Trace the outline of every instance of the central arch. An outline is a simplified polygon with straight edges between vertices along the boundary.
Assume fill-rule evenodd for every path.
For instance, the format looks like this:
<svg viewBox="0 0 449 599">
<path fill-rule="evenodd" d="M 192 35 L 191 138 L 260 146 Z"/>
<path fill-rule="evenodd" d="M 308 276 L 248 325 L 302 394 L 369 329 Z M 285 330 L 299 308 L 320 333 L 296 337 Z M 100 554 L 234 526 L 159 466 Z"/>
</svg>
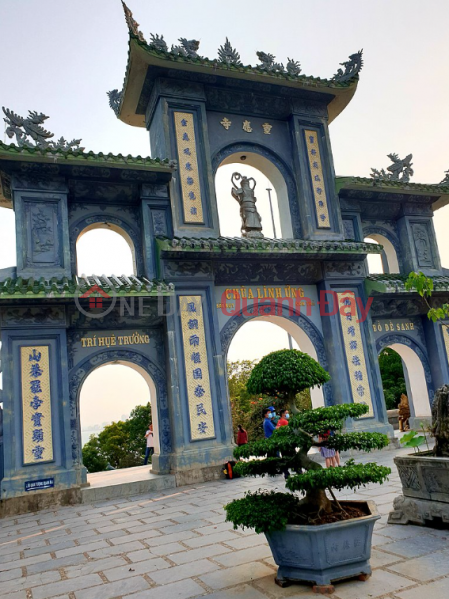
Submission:
<svg viewBox="0 0 449 599">
<path fill-rule="evenodd" d="M 376 226 L 365 226 L 363 229 L 363 237 L 371 239 L 375 241 L 383 246 L 383 251 L 381 257 L 383 269 L 385 274 L 401 273 L 401 256 L 400 243 L 397 237 L 386 229 Z"/>
<path fill-rule="evenodd" d="M 133 350 L 106 349 L 97 352 L 84 359 L 70 371 L 69 376 L 70 409 L 71 415 L 71 430 L 72 458 L 77 466 L 82 469 L 82 455 L 80 409 L 80 394 L 83 383 L 92 372 L 102 366 L 113 363 L 125 365 L 139 372 L 148 384 L 152 401 L 152 411 L 154 427 L 155 451 L 152 471 L 156 473 L 169 473 L 169 455 L 172 450 L 166 379 L 164 374 L 158 366 L 140 352 Z M 82 477 L 86 479 L 85 471 Z"/>
<path fill-rule="evenodd" d="M 275 153 L 259 144 L 239 142 L 227 146 L 218 151 L 213 157 L 212 164 L 214 178 L 219 167 L 226 164 L 230 164 L 235 162 L 240 163 L 240 155 L 244 154 L 246 157 L 245 164 L 254 167 L 265 175 L 272 182 L 277 194 L 283 238 L 301 238 L 301 232 L 299 210 L 295 180 L 290 170 L 283 160 Z"/>
<path fill-rule="evenodd" d="M 251 320 L 256 320 L 268 322 L 278 325 L 291 335 L 301 349 L 319 362 L 324 369 L 328 371 L 328 363 L 322 335 L 317 327 L 305 316 L 285 305 L 276 307 L 276 315 L 271 314 L 273 307 L 269 304 L 259 303 L 257 307 L 251 306 L 240 311 L 231 317 L 221 330 L 220 335 L 222 351 L 225 362 L 230 345 L 236 333 L 243 325 Z M 330 382 L 325 384 L 320 388 L 311 389 L 312 407 L 318 407 L 324 405 L 333 405 L 332 388 Z"/>
<path fill-rule="evenodd" d="M 428 420 L 431 416 L 431 405 L 434 393 L 432 386 L 432 377 L 429 363 L 424 352 L 414 340 L 405 335 L 399 335 L 391 334 L 380 337 L 376 342 L 376 346 L 378 354 L 387 346 L 397 352 L 401 357 L 405 373 L 407 392 L 410 406 L 411 418 L 419 425 L 420 418 Z"/>
</svg>

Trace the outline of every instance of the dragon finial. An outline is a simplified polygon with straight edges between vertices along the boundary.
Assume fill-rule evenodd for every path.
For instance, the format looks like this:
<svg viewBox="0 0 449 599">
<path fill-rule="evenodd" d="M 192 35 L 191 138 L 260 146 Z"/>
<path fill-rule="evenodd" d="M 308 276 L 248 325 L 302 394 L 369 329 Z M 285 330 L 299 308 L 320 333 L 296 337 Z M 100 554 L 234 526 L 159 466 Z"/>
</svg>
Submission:
<svg viewBox="0 0 449 599">
<path fill-rule="evenodd" d="M 218 57 L 220 61 L 229 65 L 241 65 L 240 56 L 236 49 L 234 49 L 228 39 L 227 37 L 224 45 L 220 46 L 218 50 Z"/>
<path fill-rule="evenodd" d="M 159 36 L 157 33 L 156 35 L 150 34 L 150 41 L 149 46 L 154 49 L 159 51 L 168 52 L 168 48 L 167 44 L 164 39 L 163 35 Z"/>
<path fill-rule="evenodd" d="M 125 16 L 126 23 L 131 34 L 139 39 L 139 41 L 146 43 L 146 41 L 142 33 L 139 29 L 139 25 L 133 17 L 133 13 L 131 11 L 127 6 L 123 0 L 122 0 L 122 4 Z"/>
<path fill-rule="evenodd" d="M 344 67 L 344 72 L 342 69 L 338 69 L 337 73 L 333 76 L 332 80 L 338 82 L 345 82 L 350 80 L 354 78 L 361 70 L 363 66 L 363 49 L 356 53 L 349 56 L 348 60 L 339 65 Z"/>
<path fill-rule="evenodd" d="M 393 163 L 385 170 L 383 168 L 380 170 L 372 168 L 370 176 L 377 181 L 389 180 L 392 181 L 399 181 L 406 183 L 410 181 L 410 177 L 415 173 L 412 167 L 413 163 L 411 161 L 414 155 L 410 154 L 403 159 L 400 159 L 397 153 L 391 153 L 387 155 Z"/>
<path fill-rule="evenodd" d="M 109 105 L 110 107 L 114 112 L 117 117 L 119 116 L 120 106 L 122 98 L 123 92 L 123 91 L 118 92 L 118 89 L 113 89 L 115 90 L 108 91 L 107 94 L 109 98 Z"/>
<path fill-rule="evenodd" d="M 188 40 L 185 38 L 179 38 L 180 46 L 176 46 L 172 45 L 171 52 L 178 55 L 188 58 L 194 59 L 200 57 L 197 53 L 200 43 L 198 40 Z"/>
<path fill-rule="evenodd" d="M 275 55 L 265 53 L 259 50 L 256 54 L 261 62 L 262 63 L 256 66 L 263 71 L 273 73 L 277 72 L 280 73 L 284 73 L 284 69 L 283 64 L 275 62 Z"/>
<path fill-rule="evenodd" d="M 72 150 L 83 151 L 85 148 L 79 147 L 81 139 L 68 142 L 62 137 L 56 142 L 52 141 L 54 134 L 50 132 L 41 126 L 49 117 L 41 113 L 34 111 L 29 111 L 29 116 L 25 118 L 2 106 L 5 116 L 4 120 L 7 125 L 6 133 L 9 138 L 15 137 L 19 147 L 34 147 L 42 149 L 57 149 L 65 151 Z M 32 139 L 35 143 L 30 143 Z"/>
<path fill-rule="evenodd" d="M 299 62 L 294 60 L 288 57 L 288 61 L 286 67 L 287 73 L 290 75 L 296 76 L 300 74 L 301 72 L 301 67 Z"/>
<path fill-rule="evenodd" d="M 439 183 L 443 185 L 449 184 L 449 170 L 445 171 L 445 176 L 441 182 Z"/>
</svg>

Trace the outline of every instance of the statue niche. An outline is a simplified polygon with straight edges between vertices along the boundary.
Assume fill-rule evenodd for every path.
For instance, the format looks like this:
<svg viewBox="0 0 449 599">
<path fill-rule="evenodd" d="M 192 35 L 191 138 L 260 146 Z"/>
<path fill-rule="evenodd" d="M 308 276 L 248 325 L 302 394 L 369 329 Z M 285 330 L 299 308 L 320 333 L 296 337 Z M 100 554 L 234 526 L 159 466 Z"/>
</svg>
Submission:
<svg viewBox="0 0 449 599">
<path fill-rule="evenodd" d="M 261 218 L 255 206 L 257 199 L 254 194 L 256 183 L 255 179 L 244 176 L 236 172 L 232 175 L 231 180 L 233 187 L 231 191 L 232 196 L 237 200 L 240 206 L 240 214 L 242 221 L 241 231 L 243 237 L 252 238 L 263 238 Z M 240 181 L 240 187 L 235 183 Z M 254 184 L 251 186 L 251 181 Z"/>
</svg>

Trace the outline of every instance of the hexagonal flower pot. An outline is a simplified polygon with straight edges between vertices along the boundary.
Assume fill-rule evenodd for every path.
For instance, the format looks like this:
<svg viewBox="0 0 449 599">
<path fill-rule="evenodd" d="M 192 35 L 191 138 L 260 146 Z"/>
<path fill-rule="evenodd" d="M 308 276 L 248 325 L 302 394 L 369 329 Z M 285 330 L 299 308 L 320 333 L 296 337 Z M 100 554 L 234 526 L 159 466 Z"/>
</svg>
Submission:
<svg viewBox="0 0 449 599">
<path fill-rule="evenodd" d="M 352 505 L 370 513 L 366 516 L 338 522 L 319 525 L 287 525 L 286 530 L 269 533 L 265 533 L 278 569 L 276 581 L 281 586 L 285 586 L 291 581 L 305 581 L 314 582 L 316 586 L 328 586 L 328 592 L 332 592 L 331 581 L 357 576 L 366 579 L 371 573 L 370 563 L 372 535 L 375 522 L 380 516 L 373 501 L 361 502 L 360 501 L 342 502 L 342 505 Z"/>
<path fill-rule="evenodd" d="M 402 485 L 403 494 L 395 498 L 392 511 L 390 512 L 388 522 L 392 524 L 404 524 L 411 523 L 425 525 L 431 525 L 435 523 L 449 525 L 449 458 L 443 457 L 435 457 L 426 451 L 421 453 L 395 457 L 394 461 L 398 469 Z"/>
</svg>

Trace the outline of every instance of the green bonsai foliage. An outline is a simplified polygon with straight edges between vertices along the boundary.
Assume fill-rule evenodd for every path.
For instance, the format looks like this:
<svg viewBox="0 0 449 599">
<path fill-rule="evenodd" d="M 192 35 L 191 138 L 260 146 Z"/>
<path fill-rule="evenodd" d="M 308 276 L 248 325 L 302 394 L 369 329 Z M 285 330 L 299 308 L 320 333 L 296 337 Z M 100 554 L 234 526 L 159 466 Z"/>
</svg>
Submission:
<svg viewBox="0 0 449 599">
<path fill-rule="evenodd" d="M 324 384 L 330 379 L 329 375 L 311 356 L 294 349 L 273 352 L 264 357 L 253 369 L 247 384 L 248 391 L 252 394 L 265 394 L 284 398 L 288 404 L 291 412 L 296 415 L 299 411 L 296 405 L 296 395 L 307 389 Z"/>
<path fill-rule="evenodd" d="M 288 468 L 291 475 L 286 481 L 287 493 L 272 493 L 260 491 L 251 493 L 226 505 L 227 520 L 233 522 L 235 529 L 239 526 L 253 528 L 258 533 L 284 529 L 287 523 L 301 524 L 314 523 L 323 516 L 345 511 L 335 499 L 332 489 L 358 488 L 372 482 L 383 483 L 391 472 L 389 468 L 372 463 L 358 464 L 350 459 L 343 467 L 326 469 L 307 455 L 310 448 L 323 446 L 341 451 L 353 448 L 367 452 L 385 447 L 388 443 L 388 436 L 378 433 L 352 432 L 342 433 L 344 422 L 349 418 L 359 418 L 369 411 L 368 405 L 360 404 L 343 404 L 335 406 L 304 411 L 291 417 L 288 425 L 275 430 L 270 438 L 250 443 L 234 450 L 235 459 L 245 458 L 236 464 L 235 471 L 242 476 L 278 476 Z M 254 369 L 258 368 L 255 378 L 252 374 L 248 386 L 257 385 L 258 392 L 273 392 L 274 387 L 287 398 L 291 399 L 305 380 L 310 386 L 330 380 L 328 374 L 310 357 L 296 350 L 283 350 L 266 356 Z M 304 375 L 300 372 L 301 364 L 308 368 Z M 333 498 L 334 502 L 325 494 L 327 489 Z"/>
</svg>

